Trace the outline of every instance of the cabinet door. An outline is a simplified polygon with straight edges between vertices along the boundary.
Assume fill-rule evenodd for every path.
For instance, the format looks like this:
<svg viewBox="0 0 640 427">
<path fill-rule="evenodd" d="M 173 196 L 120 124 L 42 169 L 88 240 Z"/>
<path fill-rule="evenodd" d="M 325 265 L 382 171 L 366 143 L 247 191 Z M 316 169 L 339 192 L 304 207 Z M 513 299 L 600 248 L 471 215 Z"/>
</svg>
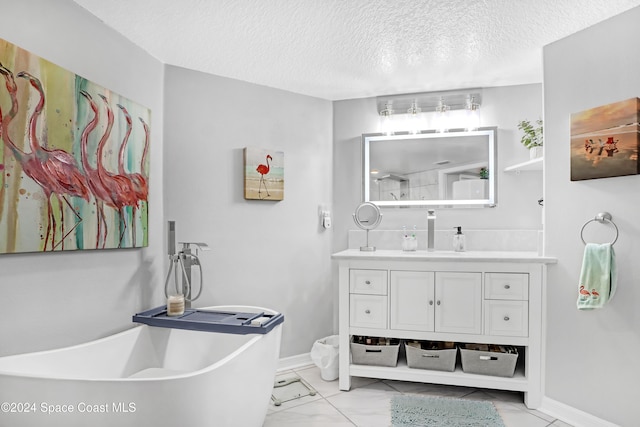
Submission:
<svg viewBox="0 0 640 427">
<path fill-rule="evenodd" d="M 469 272 L 435 272 L 435 331 L 457 333 L 482 334 L 482 294 L 481 273 Z"/>
<path fill-rule="evenodd" d="M 434 331 L 434 272 L 402 271 L 391 271 L 390 276 L 390 329 L 396 329 L 422 331 Z"/>
</svg>

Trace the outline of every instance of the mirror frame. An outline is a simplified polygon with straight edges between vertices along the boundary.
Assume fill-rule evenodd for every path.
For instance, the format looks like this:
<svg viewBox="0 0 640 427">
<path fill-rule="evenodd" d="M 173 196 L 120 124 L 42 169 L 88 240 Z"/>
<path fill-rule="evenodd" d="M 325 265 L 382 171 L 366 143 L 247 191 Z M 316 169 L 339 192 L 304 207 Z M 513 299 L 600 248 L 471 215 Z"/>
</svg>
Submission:
<svg viewBox="0 0 640 427">
<path fill-rule="evenodd" d="M 358 206 L 353 214 L 354 221 L 358 227 L 364 230 L 371 230 L 376 228 L 380 223 L 382 219 L 382 214 L 379 208 L 376 204 L 369 202 L 365 202 L 358 205 Z M 362 209 L 366 208 L 370 207 L 374 210 L 375 214 L 374 220 L 368 224 L 364 224 L 364 222 L 370 222 L 368 221 L 364 221 L 360 214 Z"/>
<path fill-rule="evenodd" d="M 422 206 L 441 207 L 495 207 L 497 200 L 497 127 L 484 127 L 474 131 L 466 131 L 462 129 L 455 129 L 442 133 L 432 130 L 411 134 L 407 132 L 395 132 L 392 136 L 380 133 L 362 135 L 362 202 L 369 202 L 381 207 L 418 207 Z M 441 200 L 424 200 L 382 201 L 370 200 L 370 143 L 378 141 L 389 141 L 413 139 L 427 139 L 461 137 L 459 136 L 488 136 L 488 146 L 489 194 L 487 199 Z"/>
</svg>

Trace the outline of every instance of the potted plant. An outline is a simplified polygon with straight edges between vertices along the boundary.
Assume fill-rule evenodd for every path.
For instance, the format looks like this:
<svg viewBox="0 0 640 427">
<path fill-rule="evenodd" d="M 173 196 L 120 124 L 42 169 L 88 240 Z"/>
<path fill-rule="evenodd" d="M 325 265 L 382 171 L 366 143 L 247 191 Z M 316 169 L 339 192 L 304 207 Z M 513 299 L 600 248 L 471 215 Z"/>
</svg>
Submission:
<svg viewBox="0 0 640 427">
<path fill-rule="evenodd" d="M 533 159 L 542 156 L 543 138 L 543 121 L 540 119 L 536 120 L 537 128 L 528 120 L 523 120 L 518 123 L 518 128 L 524 132 L 521 142 L 524 146 L 530 150 L 530 158 Z"/>
</svg>

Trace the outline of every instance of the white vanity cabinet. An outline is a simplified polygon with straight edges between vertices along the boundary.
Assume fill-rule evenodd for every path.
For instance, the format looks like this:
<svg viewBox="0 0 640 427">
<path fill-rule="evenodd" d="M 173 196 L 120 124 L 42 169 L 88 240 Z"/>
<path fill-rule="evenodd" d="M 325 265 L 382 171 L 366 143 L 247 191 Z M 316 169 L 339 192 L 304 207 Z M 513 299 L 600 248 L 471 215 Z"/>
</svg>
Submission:
<svg viewBox="0 0 640 427">
<path fill-rule="evenodd" d="M 530 408 L 539 408 L 542 398 L 542 368 L 543 300 L 546 264 L 555 262 L 554 258 L 544 258 L 530 253 L 515 253 L 469 252 L 462 253 L 421 251 L 410 253 L 381 250 L 370 252 L 348 250 L 332 255 L 338 261 L 339 283 L 339 324 L 340 346 L 339 352 L 340 390 L 350 390 L 352 376 L 468 386 L 521 391 L 525 393 L 525 404 Z M 353 335 L 409 339 L 509 345 L 517 346 L 522 352 L 513 378 L 464 373 L 459 364 L 454 372 L 409 368 L 401 354 L 396 367 L 353 364 L 350 355 L 350 340 Z"/>
</svg>

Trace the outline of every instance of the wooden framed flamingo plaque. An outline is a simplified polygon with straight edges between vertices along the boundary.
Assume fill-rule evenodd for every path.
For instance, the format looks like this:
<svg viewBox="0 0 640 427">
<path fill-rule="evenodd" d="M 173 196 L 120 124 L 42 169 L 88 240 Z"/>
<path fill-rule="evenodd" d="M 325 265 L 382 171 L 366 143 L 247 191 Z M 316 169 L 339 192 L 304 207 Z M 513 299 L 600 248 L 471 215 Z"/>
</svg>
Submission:
<svg viewBox="0 0 640 427">
<path fill-rule="evenodd" d="M 258 148 L 248 147 L 244 149 L 244 198 L 248 200 L 266 200 L 281 201 L 284 197 L 284 153 L 280 151 Z"/>
<path fill-rule="evenodd" d="M 0 39 L 0 196 L 0 253 L 143 247 L 148 245 L 148 205 L 149 177 L 148 160 L 151 110 L 12 44 Z"/>
</svg>

